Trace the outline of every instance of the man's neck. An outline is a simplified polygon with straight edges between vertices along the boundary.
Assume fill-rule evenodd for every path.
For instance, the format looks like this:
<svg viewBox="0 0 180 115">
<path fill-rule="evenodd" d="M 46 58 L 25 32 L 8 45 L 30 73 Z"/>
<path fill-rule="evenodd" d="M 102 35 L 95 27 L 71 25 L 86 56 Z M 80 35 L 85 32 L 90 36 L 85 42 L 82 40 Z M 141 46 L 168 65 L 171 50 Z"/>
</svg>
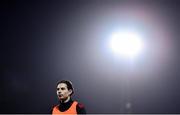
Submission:
<svg viewBox="0 0 180 115">
<path fill-rule="evenodd" d="M 69 96 L 67 99 L 63 100 L 61 100 L 61 103 L 65 103 L 69 102 L 71 98 Z"/>
</svg>

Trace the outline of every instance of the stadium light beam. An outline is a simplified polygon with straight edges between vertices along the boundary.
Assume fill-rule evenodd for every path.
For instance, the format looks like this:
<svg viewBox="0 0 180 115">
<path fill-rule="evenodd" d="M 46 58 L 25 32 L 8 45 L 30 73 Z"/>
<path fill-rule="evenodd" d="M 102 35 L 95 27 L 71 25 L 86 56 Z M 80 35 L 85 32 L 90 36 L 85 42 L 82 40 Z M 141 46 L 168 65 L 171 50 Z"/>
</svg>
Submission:
<svg viewBox="0 0 180 115">
<path fill-rule="evenodd" d="M 116 54 L 127 57 L 132 57 L 130 58 L 137 56 L 142 50 L 143 46 L 142 37 L 137 33 L 129 31 L 119 31 L 121 32 L 114 33 L 111 38 L 110 42 L 110 46 L 113 52 Z"/>
</svg>

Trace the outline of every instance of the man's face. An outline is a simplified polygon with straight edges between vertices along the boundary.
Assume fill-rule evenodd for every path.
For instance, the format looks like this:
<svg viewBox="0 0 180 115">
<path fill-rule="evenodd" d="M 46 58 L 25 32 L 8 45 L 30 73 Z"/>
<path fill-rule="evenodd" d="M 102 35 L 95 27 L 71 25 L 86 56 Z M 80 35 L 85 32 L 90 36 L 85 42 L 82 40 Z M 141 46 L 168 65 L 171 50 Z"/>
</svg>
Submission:
<svg viewBox="0 0 180 115">
<path fill-rule="evenodd" d="M 60 100 L 66 100 L 69 96 L 70 98 L 70 96 L 72 92 L 71 88 L 69 91 L 66 84 L 65 83 L 61 83 L 57 85 L 57 95 Z"/>
</svg>

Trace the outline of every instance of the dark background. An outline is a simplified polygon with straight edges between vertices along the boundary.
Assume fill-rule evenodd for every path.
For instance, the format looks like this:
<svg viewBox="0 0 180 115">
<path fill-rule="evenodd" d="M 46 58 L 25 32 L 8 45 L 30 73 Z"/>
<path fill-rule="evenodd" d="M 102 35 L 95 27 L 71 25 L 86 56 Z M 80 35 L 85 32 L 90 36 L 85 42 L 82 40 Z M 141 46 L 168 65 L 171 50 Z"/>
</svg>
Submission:
<svg viewBox="0 0 180 115">
<path fill-rule="evenodd" d="M 40 1 L 32 0 L 10 0 L 1 3 L 1 20 L 2 34 L 0 45 L 1 56 L 0 57 L 0 68 L 1 73 L 0 80 L 0 113 L 49 113 L 53 105 L 56 105 L 58 101 L 56 95 L 56 84 L 59 80 L 66 79 L 71 80 L 75 88 L 75 93 L 74 98 L 85 105 L 88 113 L 180 113 L 180 90 L 179 86 L 180 74 L 180 64 L 179 45 L 180 41 L 179 37 L 180 29 L 180 2 L 173 0 L 144 0 L 140 1 L 136 0 L 84 0 L 80 1 L 72 0 L 64 0 L 58 1 L 44 0 Z M 133 66 L 125 59 L 113 57 L 110 50 L 106 46 L 107 37 L 116 27 L 130 25 L 134 22 L 136 27 L 140 23 L 139 28 L 149 34 L 146 38 L 146 43 L 150 46 L 148 51 L 135 61 Z M 139 12 L 144 12 L 145 23 L 142 25 L 141 16 L 125 13 L 128 9 Z M 160 35 L 166 37 L 153 37 L 153 32 L 161 32 L 162 30 L 165 34 Z M 132 105 L 129 109 L 126 107 L 128 102 Z M 123 12 L 129 18 L 124 18 L 122 14 Z M 156 29 L 150 30 L 151 26 Z"/>
</svg>

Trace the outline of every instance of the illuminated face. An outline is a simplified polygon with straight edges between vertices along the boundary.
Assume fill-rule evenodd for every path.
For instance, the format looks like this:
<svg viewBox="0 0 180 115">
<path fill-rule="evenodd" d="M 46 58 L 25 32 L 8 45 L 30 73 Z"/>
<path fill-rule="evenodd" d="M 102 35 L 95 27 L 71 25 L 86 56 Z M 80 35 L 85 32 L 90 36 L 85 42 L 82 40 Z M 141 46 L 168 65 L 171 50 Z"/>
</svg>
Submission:
<svg viewBox="0 0 180 115">
<path fill-rule="evenodd" d="M 57 95 L 60 100 L 65 100 L 69 98 L 67 97 L 71 97 L 70 96 L 72 92 L 72 91 L 70 88 L 68 91 L 67 85 L 65 83 L 61 83 L 57 85 Z"/>
</svg>

